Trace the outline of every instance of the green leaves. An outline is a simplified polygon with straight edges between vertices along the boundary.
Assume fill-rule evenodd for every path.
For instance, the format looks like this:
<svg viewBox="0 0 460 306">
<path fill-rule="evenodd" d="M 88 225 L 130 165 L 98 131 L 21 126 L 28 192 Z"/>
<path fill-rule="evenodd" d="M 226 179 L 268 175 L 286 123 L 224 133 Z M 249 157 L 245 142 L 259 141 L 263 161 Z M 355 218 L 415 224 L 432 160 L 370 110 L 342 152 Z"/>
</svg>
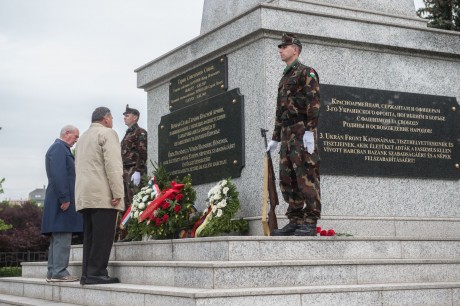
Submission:
<svg viewBox="0 0 460 306">
<path fill-rule="evenodd" d="M 421 8 L 417 10 L 417 15 L 422 18 L 430 20 L 427 27 L 439 28 L 440 29 L 449 30 L 460 31 L 460 0 L 423 0 L 425 8 Z"/>
</svg>

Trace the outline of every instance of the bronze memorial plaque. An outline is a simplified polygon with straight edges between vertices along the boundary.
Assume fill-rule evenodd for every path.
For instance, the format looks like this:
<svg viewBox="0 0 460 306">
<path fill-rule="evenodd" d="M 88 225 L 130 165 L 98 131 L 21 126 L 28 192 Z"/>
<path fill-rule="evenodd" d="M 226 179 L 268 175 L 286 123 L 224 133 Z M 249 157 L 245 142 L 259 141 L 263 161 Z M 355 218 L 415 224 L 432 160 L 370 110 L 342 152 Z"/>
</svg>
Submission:
<svg viewBox="0 0 460 306">
<path fill-rule="evenodd" d="M 460 179 L 460 144 L 460 120 L 458 103 L 454 97 L 428 95 L 329 85 L 321 85 L 321 99 L 322 103 L 318 133 L 321 162 L 321 173 L 327 174 L 421 178 L 450 179 Z"/>
<path fill-rule="evenodd" d="M 162 117 L 159 126 L 158 146 L 159 150 L 159 161 L 173 177 L 182 177 L 191 173 L 194 185 L 212 182 L 229 177 L 239 177 L 245 162 L 244 155 L 244 106 L 243 96 L 239 93 L 239 89 L 232 90 L 185 108 L 176 111 Z"/>
<path fill-rule="evenodd" d="M 222 93 L 226 91 L 228 87 L 228 81 L 227 56 L 221 56 L 189 71 L 171 80 L 169 88 L 169 107 L 171 112 L 188 106 L 195 103 L 205 100 L 211 97 Z"/>
</svg>

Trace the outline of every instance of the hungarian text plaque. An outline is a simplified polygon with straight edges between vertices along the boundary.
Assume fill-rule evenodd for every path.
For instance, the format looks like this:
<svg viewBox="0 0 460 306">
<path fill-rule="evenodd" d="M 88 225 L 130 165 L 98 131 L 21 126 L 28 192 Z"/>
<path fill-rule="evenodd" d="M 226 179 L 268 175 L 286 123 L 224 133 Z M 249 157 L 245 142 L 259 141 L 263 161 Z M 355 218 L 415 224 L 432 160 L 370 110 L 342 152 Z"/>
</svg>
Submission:
<svg viewBox="0 0 460 306">
<path fill-rule="evenodd" d="M 211 97 L 222 93 L 226 91 L 228 87 L 228 81 L 227 56 L 221 56 L 187 72 L 171 80 L 169 88 L 169 100 L 170 111 L 174 111 L 186 107 L 190 105 L 207 99 Z"/>
<path fill-rule="evenodd" d="M 227 177 L 239 177 L 244 166 L 244 104 L 243 97 L 237 88 L 196 104 L 176 111 L 162 117 L 159 127 L 158 147 L 159 151 L 159 162 L 164 165 L 170 175 L 182 177 L 191 173 L 194 185 L 217 181 Z"/>
<path fill-rule="evenodd" d="M 321 172 L 325 174 L 427 178 L 448 179 L 460 179 L 460 153 L 459 148 L 460 128 L 458 104 L 455 97 L 436 96 L 330 85 L 321 85 L 321 112 L 318 133 L 321 162 Z"/>
</svg>

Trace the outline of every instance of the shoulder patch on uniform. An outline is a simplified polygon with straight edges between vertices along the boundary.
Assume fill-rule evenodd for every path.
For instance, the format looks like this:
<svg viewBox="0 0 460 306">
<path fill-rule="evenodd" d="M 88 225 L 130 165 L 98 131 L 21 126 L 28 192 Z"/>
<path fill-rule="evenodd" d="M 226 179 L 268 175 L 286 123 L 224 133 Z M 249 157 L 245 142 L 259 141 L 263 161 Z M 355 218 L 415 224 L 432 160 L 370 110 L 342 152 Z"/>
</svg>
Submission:
<svg viewBox="0 0 460 306">
<path fill-rule="evenodd" d="M 316 76 L 316 75 L 313 69 L 310 69 L 310 73 L 309 73 L 311 77 L 315 78 Z"/>
</svg>

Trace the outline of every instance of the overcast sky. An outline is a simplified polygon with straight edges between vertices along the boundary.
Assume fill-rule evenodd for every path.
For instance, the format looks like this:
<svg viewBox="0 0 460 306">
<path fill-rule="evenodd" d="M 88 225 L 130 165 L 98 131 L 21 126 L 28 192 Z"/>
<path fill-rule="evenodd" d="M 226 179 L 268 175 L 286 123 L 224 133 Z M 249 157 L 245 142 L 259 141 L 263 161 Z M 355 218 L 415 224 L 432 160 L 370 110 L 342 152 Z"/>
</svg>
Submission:
<svg viewBox="0 0 460 306">
<path fill-rule="evenodd" d="M 44 157 L 48 148 L 59 135 L 60 129 L 67 124 L 74 124 L 83 133 L 89 126 L 92 111 L 99 106 L 109 107 L 114 117 L 114 127 L 122 140 L 125 130 L 122 113 L 127 103 L 141 111 L 140 125 L 146 128 L 146 93 L 136 87 L 135 69 L 199 35 L 204 0 L 0 0 L 0 128 L 0 178 L 7 179 L 3 185 L 5 193 L 0 195 L 0 199 L 27 199 L 29 192 L 47 185 Z M 423 1 L 415 0 L 415 4 Z"/>
<path fill-rule="evenodd" d="M 199 35 L 204 0 L 0 0 L 0 128 L 0 178 L 7 179 L 3 185 L 5 193 L 0 195 L 0 199 L 26 199 L 30 191 L 47 185 L 44 157 L 48 148 L 59 135 L 60 129 L 67 124 L 75 124 L 83 133 L 89 126 L 92 111 L 99 106 L 109 107 L 114 117 L 114 127 L 122 140 L 125 130 L 122 113 L 127 103 L 141 111 L 140 125 L 146 128 L 146 93 L 136 87 L 135 69 Z"/>
</svg>

